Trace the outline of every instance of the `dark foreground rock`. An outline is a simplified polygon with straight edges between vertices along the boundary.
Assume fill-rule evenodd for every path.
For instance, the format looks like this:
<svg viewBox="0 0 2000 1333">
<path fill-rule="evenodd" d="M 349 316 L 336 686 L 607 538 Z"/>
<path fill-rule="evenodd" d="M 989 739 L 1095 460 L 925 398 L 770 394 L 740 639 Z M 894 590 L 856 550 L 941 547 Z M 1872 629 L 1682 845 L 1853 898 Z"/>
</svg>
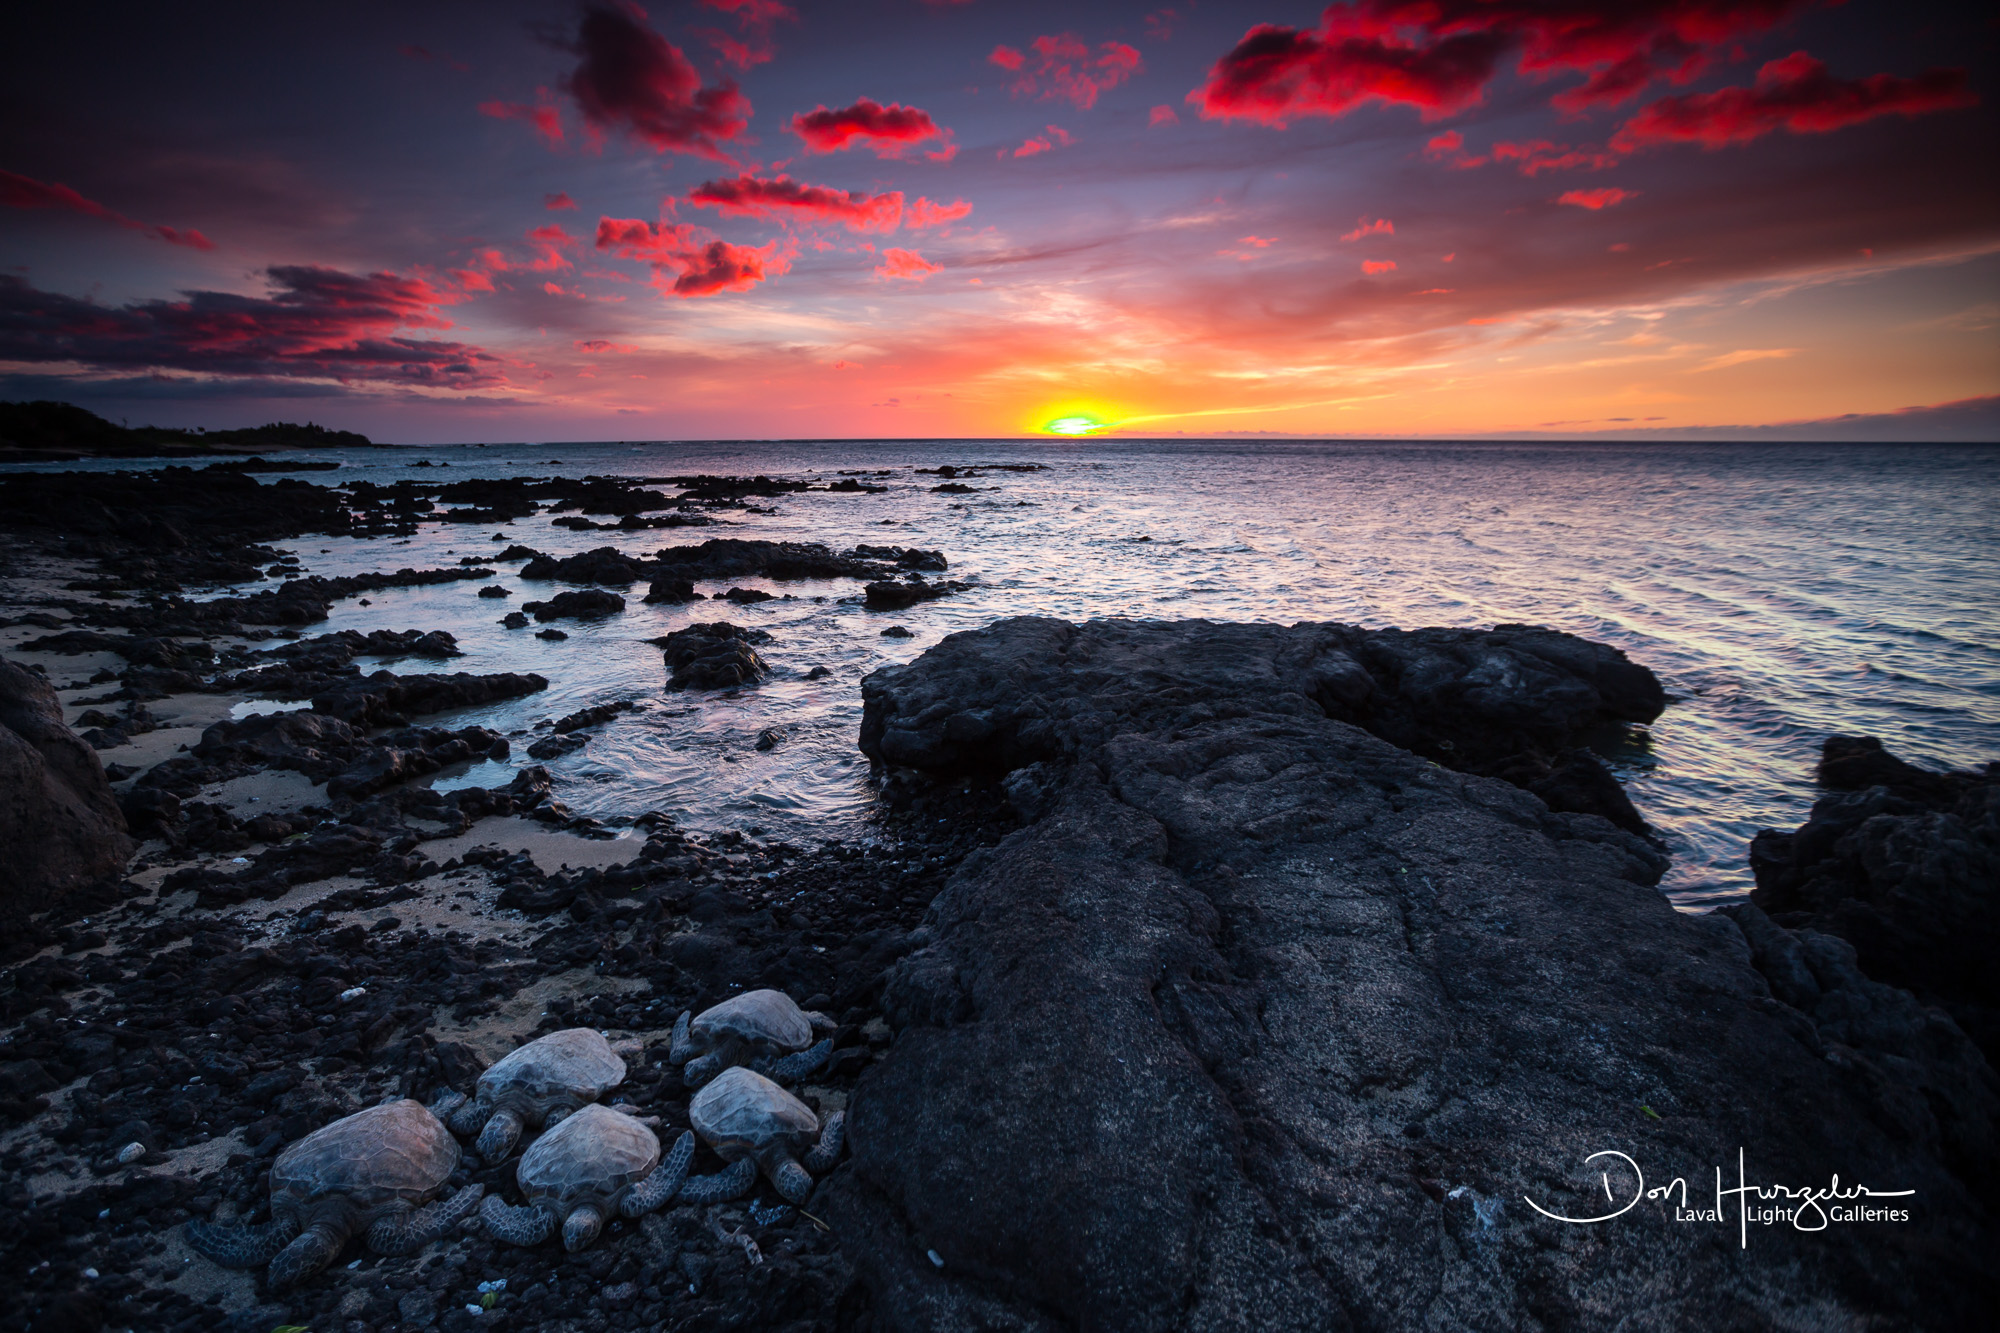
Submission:
<svg viewBox="0 0 2000 1333">
<path fill-rule="evenodd" d="M 1825 743 L 1818 774 L 1821 784 L 1836 790 L 1816 803 L 1807 822 L 1794 832 L 1762 831 L 1752 843 L 1751 861 L 1758 885 L 1751 899 L 1779 925 L 1836 936 L 1852 948 L 1862 973 L 1946 1008 L 1992 1061 L 2000 1061 L 2000 827 L 2000 765 L 1978 773 L 1937 773 L 1921 770 L 1887 753 L 1874 738 L 1830 737 Z"/>
<path fill-rule="evenodd" d="M 858 1085 L 849 1109 L 853 1167 L 824 1188 L 822 1203 L 891 1328 L 1324 1329 L 1783 1326 L 1808 1309 L 1815 1324 L 1965 1328 L 1993 1305 L 1990 1215 L 1925 1098 L 1875 1064 L 1840 1061 L 1752 963 L 1752 941 L 1727 917 L 1683 918 L 1650 886 L 1660 862 L 1645 841 L 1593 815 L 1558 812 L 1521 788 L 1426 761 L 1421 750 L 1475 764 L 1568 745 L 1591 727 L 1659 712 L 1658 682 L 1617 653 L 1546 631 L 1368 633 L 1342 628 L 1015 620 L 950 638 L 915 663 L 868 678 L 863 743 L 873 756 L 938 774 L 1008 770 L 1008 796 L 1036 822 L 962 866 L 883 992 L 896 1043 Z M 1624 1153 L 1653 1187 L 1682 1179 L 1690 1208 L 1712 1208 L 1718 1167 L 1734 1185 L 1739 1148 L 1747 1182 L 1911 1190 L 1909 1222 L 1739 1228 L 1731 1199 L 1718 1222 L 1675 1221 L 1674 1203 L 1645 1197 Z M 1991 1071 L 1980 1062 L 1954 1089 L 1966 1121 L 1992 1123 Z"/>
<path fill-rule="evenodd" d="M 0 921 L 45 908 L 70 891 L 117 877 L 134 847 L 96 752 L 64 723 L 61 706 L 48 680 L 14 662 L 0 658 L 0 847 L 5 847 L 5 866 L 0 868 Z"/>
</svg>

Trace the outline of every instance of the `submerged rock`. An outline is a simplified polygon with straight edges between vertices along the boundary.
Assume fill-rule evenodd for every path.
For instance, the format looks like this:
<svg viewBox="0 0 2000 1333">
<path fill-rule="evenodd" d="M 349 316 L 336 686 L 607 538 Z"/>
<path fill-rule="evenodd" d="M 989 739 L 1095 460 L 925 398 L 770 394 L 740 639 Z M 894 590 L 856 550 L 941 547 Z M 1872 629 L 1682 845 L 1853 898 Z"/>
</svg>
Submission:
<svg viewBox="0 0 2000 1333">
<path fill-rule="evenodd" d="M 939 774 L 1031 768 L 1005 787 L 1030 824 L 966 863 L 930 907 L 918 948 L 889 971 L 882 1001 L 896 1038 L 848 1103 L 853 1170 L 833 1178 L 819 1200 L 874 1294 L 876 1327 L 1388 1329 L 1613 1326 L 1639 1309 L 1662 1327 L 1782 1323 L 1808 1305 L 1829 1322 L 1963 1323 L 1983 1307 L 1984 1215 L 1921 1096 L 1873 1066 L 1832 1062 L 1812 1027 L 1777 1001 L 1734 922 L 1682 917 L 1650 885 L 1664 862 L 1642 838 L 1493 778 L 1457 772 L 1390 742 L 1401 735 L 1448 755 L 1494 757 L 1528 745 L 1557 753 L 1584 728 L 1656 716 L 1662 699 L 1652 674 L 1612 650 L 1544 630 L 1367 632 L 1345 628 L 1020 620 L 950 637 L 915 662 L 868 677 L 862 745 L 877 758 Z M 1689 1200 L 1741 1147 L 1751 1181 L 1916 1190 L 1907 1244 L 1854 1224 L 1811 1234 L 1757 1226 L 1679 1221 L 1607 1149 L 1638 1162 L 1648 1187 L 1683 1177 Z M 1975 1086 L 1964 1091 L 1967 1122 L 1993 1103 Z M 1571 1225 L 1538 1212 L 1592 1218 L 1630 1207 L 1603 1225 Z"/>
<path fill-rule="evenodd" d="M 546 622 L 558 619 L 597 619 L 624 611 L 626 604 L 622 596 L 596 589 L 580 591 L 565 591 L 546 601 L 523 602 L 522 610 L 534 616 L 537 621 Z"/>
<path fill-rule="evenodd" d="M 772 641 L 767 631 L 743 628 L 728 622 L 696 623 L 652 641 L 662 647 L 672 689 L 704 689 L 731 688 L 758 683 L 769 671 L 754 646 Z"/>
</svg>

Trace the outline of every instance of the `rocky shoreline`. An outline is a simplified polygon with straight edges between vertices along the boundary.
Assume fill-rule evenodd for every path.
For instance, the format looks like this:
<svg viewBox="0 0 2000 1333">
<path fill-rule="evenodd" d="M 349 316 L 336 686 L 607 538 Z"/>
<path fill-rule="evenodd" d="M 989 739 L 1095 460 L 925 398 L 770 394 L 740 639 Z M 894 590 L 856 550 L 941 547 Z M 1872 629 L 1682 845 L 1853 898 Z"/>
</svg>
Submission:
<svg viewBox="0 0 2000 1333">
<path fill-rule="evenodd" d="M 810 846 L 680 829 L 669 810 L 580 819 L 531 765 L 504 787 L 433 791 L 429 777 L 518 742 L 448 714 L 546 686 L 538 675 L 360 670 L 356 656 L 448 663 L 457 645 L 434 631 L 306 635 L 333 602 L 395 583 L 482 581 L 502 562 L 562 586 L 540 605 L 615 616 L 625 599 L 740 601 L 741 577 L 850 579 L 869 608 L 897 609 L 952 592 L 943 552 L 718 538 L 635 557 L 611 547 L 556 558 L 517 543 L 483 563 L 334 580 L 299 576 L 266 544 L 305 532 L 380 533 L 566 511 L 591 528 L 701 526 L 809 484 L 762 477 L 263 485 L 232 465 L 145 473 L 17 475 L 0 481 L 10 592 L 0 668 L 0 790 L 16 861 L 0 999 L 0 1195 L 20 1221 L 1 1246 L 22 1277 L 0 1296 L 7 1325 L 40 1329 L 883 1328 L 1596 1326 L 1620 1322 L 1959 1328 L 1990 1304 L 1996 1133 L 1990 992 L 1976 963 L 1993 926 L 1994 775 L 1926 775 L 1857 742 L 1830 744 L 1821 780 L 1836 789 L 1799 833 L 1758 839 L 1754 902 L 1699 918 L 1676 914 L 1654 888 L 1667 861 L 1589 741 L 1659 715 L 1667 700 L 1652 674 L 1611 649 L 1526 625 L 1479 631 L 1006 619 L 866 679 L 861 740 L 882 790 L 873 843 Z M 621 1099 L 678 1133 L 689 1095 L 668 1056 L 674 1016 L 767 986 L 832 1019 L 833 1059 L 801 1091 L 817 1112 L 846 1111 L 849 1155 L 798 1209 L 771 1192 L 614 1223 L 588 1252 L 497 1245 L 474 1223 L 405 1259 L 354 1249 L 316 1278 L 279 1293 L 191 1254 L 185 1220 L 260 1218 L 270 1161 L 308 1131 L 384 1099 L 458 1092 L 520 1041 L 570 1026 L 603 1030 L 629 1063 Z M 1612 1149 L 1694 1195 L 1736 1146 L 1758 1180 L 1917 1190 L 1916 1223 L 1812 1232 L 1677 1222 L 1655 1200 L 1600 1226 L 1562 1224 L 1626 1179 L 1587 1158 Z M 664 637 L 661 689 L 744 689 L 765 675 L 760 634 L 717 618 Z M 553 756 L 642 700 L 618 699 L 553 719 L 528 752 Z M 518 1204 L 512 1165 L 470 1156 L 453 1180 Z M 267 576 L 276 590 L 198 601 L 187 588 Z M 253 697 L 306 707 L 237 719 L 229 705 Z"/>
</svg>

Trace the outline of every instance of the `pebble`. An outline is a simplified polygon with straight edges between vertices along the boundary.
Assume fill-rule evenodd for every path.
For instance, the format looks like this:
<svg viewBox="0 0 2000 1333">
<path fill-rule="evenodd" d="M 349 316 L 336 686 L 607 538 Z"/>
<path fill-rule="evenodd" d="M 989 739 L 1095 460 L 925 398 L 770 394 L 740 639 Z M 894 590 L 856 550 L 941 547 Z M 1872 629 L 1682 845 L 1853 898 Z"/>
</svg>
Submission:
<svg viewBox="0 0 2000 1333">
<path fill-rule="evenodd" d="M 128 1165 L 145 1155 L 146 1149 L 143 1143 L 134 1140 L 121 1148 L 116 1157 L 118 1165 Z"/>
</svg>

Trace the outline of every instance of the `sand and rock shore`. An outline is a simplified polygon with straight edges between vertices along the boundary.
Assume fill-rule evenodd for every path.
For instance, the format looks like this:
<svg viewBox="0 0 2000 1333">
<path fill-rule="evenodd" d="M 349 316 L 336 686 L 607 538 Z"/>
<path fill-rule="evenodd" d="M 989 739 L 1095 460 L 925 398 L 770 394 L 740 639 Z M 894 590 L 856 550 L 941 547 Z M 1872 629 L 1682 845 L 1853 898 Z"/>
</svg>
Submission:
<svg viewBox="0 0 2000 1333">
<path fill-rule="evenodd" d="M 2000 1175 L 1990 969 L 2000 794 L 1994 774 L 1926 774 L 1858 741 L 1830 741 L 1812 822 L 1758 839 L 1754 901 L 1701 917 L 1677 914 L 1654 889 L 1667 859 L 1589 741 L 1658 716 L 1668 701 L 1653 673 L 1614 650 L 1528 625 L 1476 631 L 1015 618 L 957 636 L 864 682 L 860 748 L 876 763 L 881 800 L 872 843 L 795 844 L 687 829 L 670 809 L 581 818 L 532 763 L 495 788 L 428 784 L 483 758 L 552 756 L 637 703 L 613 698 L 510 737 L 453 714 L 545 688 L 536 674 L 450 672 L 456 642 L 432 628 L 313 634 L 332 604 L 386 586 L 483 581 L 503 562 L 551 582 L 550 618 L 621 615 L 626 599 L 729 602 L 737 579 L 843 578 L 871 608 L 902 609 L 954 592 L 944 551 L 714 538 L 635 557 L 613 546 L 559 558 L 522 545 L 452 568 L 304 578 L 266 544 L 308 532 L 358 535 L 560 512 L 572 528 L 700 527 L 805 484 L 764 477 L 260 484 L 241 462 L 143 473 L 19 475 L 0 480 L 0 783 L 5 983 L 0 993 L 0 1197 L 8 1212 L 0 1324 L 27 1329 L 881 1328 L 1968 1327 L 1996 1301 L 1991 1197 Z M 311 1130 L 385 1099 L 458 1092 L 524 1039 L 578 1025 L 603 1031 L 631 1071 L 613 1094 L 677 1134 L 691 1094 L 666 1056 L 675 1016 L 765 986 L 831 1018 L 833 1057 L 799 1089 L 815 1111 L 847 1113 L 848 1154 L 797 1208 L 770 1191 L 613 1224 L 589 1251 L 499 1246 L 473 1222 L 411 1257 L 362 1249 L 287 1291 L 193 1255 L 186 1220 L 260 1218 L 272 1159 Z M 1798 1227 L 1687 1219 L 1643 1189 L 1684 1179 L 1681 1203 L 1706 1208 L 1741 1149 L 1751 1183 L 1914 1190 L 1909 1221 Z M 718 609 L 662 641 L 661 692 L 753 688 L 766 672 L 760 640 Z M 519 1203 L 513 1164 L 466 1155 L 453 1181 Z M 274 590 L 197 600 L 187 587 L 268 578 Z M 288 711 L 231 716 L 245 700 L 282 700 Z"/>
</svg>

